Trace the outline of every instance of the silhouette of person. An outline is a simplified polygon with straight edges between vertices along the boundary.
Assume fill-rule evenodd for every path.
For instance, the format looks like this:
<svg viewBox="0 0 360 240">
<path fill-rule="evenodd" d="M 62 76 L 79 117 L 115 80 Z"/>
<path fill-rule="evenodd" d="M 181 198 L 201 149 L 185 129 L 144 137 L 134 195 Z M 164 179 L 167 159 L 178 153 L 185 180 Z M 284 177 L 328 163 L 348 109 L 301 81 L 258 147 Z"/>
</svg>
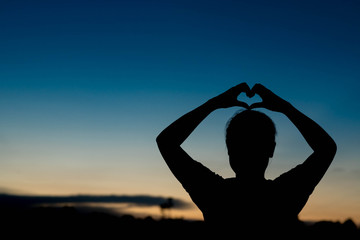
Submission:
<svg viewBox="0 0 360 240">
<path fill-rule="evenodd" d="M 247 234 L 255 233 L 261 230 L 277 232 L 293 230 L 298 222 L 298 215 L 306 203 L 309 197 L 327 170 L 335 155 L 337 147 L 333 139 L 315 122 L 261 84 L 255 84 L 251 90 L 246 83 L 242 83 L 209 100 L 205 103 L 181 117 L 160 133 L 156 140 L 161 154 L 172 172 L 189 194 L 193 201 L 203 213 L 204 221 L 214 230 L 220 232 L 229 232 L 234 235 L 241 233 Z M 225 179 L 191 158 L 183 149 L 181 145 L 201 122 L 214 110 L 235 106 L 246 108 L 233 116 L 228 123 L 226 131 L 226 142 L 230 165 L 237 177 Z M 275 140 L 276 130 L 274 123 L 268 116 L 261 112 L 252 109 L 263 108 L 284 114 L 296 127 L 314 152 L 301 164 L 273 180 L 265 179 L 264 174 L 270 159 L 273 155 L 276 144 Z M 244 102 L 236 100 L 240 93 L 246 93 L 247 97 L 252 97 L 256 94 L 260 96 L 263 101 L 249 106 Z"/>
</svg>

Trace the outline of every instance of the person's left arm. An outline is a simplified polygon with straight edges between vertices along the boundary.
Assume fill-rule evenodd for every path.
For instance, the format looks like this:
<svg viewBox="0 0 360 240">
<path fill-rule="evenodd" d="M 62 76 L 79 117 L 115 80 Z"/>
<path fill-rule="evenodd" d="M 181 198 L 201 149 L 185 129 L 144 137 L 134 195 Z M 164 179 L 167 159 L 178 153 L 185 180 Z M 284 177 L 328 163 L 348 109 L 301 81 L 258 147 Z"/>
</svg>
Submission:
<svg viewBox="0 0 360 240">
<path fill-rule="evenodd" d="M 322 127 L 317 124 L 317 123 L 301 112 L 289 103 L 276 95 L 271 91 L 260 84 L 256 84 L 252 90 L 252 94 L 258 94 L 263 100 L 263 102 L 252 104 L 250 108 L 264 107 L 272 111 L 280 112 L 287 116 L 290 121 L 294 124 L 314 152 L 296 169 L 297 181 L 298 183 L 311 191 L 317 185 L 324 175 L 333 160 L 336 153 L 337 147 L 336 143 Z"/>
</svg>

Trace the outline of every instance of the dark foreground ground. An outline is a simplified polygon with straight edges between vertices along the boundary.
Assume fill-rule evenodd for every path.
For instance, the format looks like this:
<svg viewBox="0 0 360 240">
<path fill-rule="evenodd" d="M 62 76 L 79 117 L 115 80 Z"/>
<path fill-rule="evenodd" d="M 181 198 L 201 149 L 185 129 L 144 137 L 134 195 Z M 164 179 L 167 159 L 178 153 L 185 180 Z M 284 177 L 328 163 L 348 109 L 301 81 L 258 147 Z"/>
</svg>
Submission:
<svg viewBox="0 0 360 240">
<path fill-rule="evenodd" d="M 1 239 L 207 239 L 211 237 L 214 239 L 227 239 L 220 236 L 212 236 L 203 221 L 188 221 L 180 219 L 169 219 L 155 220 L 150 217 L 144 218 L 136 218 L 130 215 L 118 216 L 106 213 L 97 212 L 83 213 L 72 207 L 54 208 L 43 208 L 13 209 L 1 209 L 1 232 L 8 237 Z M 341 223 L 339 222 L 319 222 L 312 224 L 299 223 L 300 227 L 298 231 L 290 234 L 286 239 L 360 239 L 360 229 L 350 220 Z M 232 239 L 253 239 L 248 236 L 241 236 L 241 226 L 238 227 L 239 236 L 233 236 Z M 266 240 L 267 233 L 262 231 L 263 227 L 259 223 L 257 235 L 263 235 Z"/>
</svg>

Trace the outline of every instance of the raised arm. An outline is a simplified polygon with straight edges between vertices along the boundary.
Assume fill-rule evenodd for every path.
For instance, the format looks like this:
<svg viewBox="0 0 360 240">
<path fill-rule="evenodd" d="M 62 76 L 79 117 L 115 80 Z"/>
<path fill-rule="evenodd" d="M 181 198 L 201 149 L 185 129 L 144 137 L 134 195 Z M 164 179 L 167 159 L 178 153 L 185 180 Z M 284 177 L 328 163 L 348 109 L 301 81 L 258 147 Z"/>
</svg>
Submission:
<svg viewBox="0 0 360 240">
<path fill-rule="evenodd" d="M 294 125 L 295 125 L 311 148 L 312 148 L 313 152 L 306 160 L 303 164 L 304 173 L 303 180 L 314 187 L 316 186 L 326 172 L 334 157 L 337 149 L 336 143 L 334 141 L 318 124 L 295 108 L 291 104 L 279 97 L 269 90 L 260 84 L 256 84 L 251 91 L 251 94 L 257 94 L 261 97 L 263 101 L 259 103 L 255 103 L 250 106 L 250 108 L 254 108 L 263 107 L 267 109 L 285 114 Z"/>
<path fill-rule="evenodd" d="M 187 175 L 189 168 L 194 164 L 194 160 L 181 148 L 181 145 L 201 122 L 212 112 L 217 109 L 238 106 L 248 108 L 247 104 L 236 100 L 240 93 L 244 92 L 248 93 L 250 90 L 246 83 L 242 83 L 211 99 L 205 103 L 181 117 L 169 126 L 159 134 L 156 140 L 160 151 L 163 157 L 170 169 L 180 182 L 182 182 L 184 175 Z"/>
</svg>

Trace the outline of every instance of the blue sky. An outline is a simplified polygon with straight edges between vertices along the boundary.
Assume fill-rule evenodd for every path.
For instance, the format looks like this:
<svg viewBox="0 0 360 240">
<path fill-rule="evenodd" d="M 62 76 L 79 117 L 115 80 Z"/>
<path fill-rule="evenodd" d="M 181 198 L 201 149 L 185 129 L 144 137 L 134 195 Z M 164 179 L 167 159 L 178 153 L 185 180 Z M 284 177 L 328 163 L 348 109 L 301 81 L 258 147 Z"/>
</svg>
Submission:
<svg viewBox="0 0 360 240">
<path fill-rule="evenodd" d="M 144 194 L 167 195 L 190 200 L 169 171 L 158 153 L 155 143 L 156 135 L 178 117 L 212 97 L 241 82 L 246 82 L 250 85 L 260 82 L 307 114 L 325 128 L 338 144 L 339 150 L 333 165 L 304 210 L 304 218 L 344 218 L 348 216 L 360 220 L 360 216 L 353 213 L 360 209 L 359 175 L 360 171 L 358 140 L 360 132 L 359 70 L 360 54 L 360 4 L 356 1 L 134 1 L 2 1 L 0 9 L 0 109 L 0 189 L 30 194 Z M 226 152 L 223 138 L 225 122 L 237 109 L 214 112 L 184 144 L 193 157 L 225 176 L 231 176 L 226 159 Z M 299 134 L 283 116 L 263 110 L 274 119 L 279 132 L 277 150 L 267 173 L 272 178 L 303 161 L 309 153 L 309 149 Z M 339 212 L 332 212 L 333 206 L 340 206 Z"/>
</svg>

